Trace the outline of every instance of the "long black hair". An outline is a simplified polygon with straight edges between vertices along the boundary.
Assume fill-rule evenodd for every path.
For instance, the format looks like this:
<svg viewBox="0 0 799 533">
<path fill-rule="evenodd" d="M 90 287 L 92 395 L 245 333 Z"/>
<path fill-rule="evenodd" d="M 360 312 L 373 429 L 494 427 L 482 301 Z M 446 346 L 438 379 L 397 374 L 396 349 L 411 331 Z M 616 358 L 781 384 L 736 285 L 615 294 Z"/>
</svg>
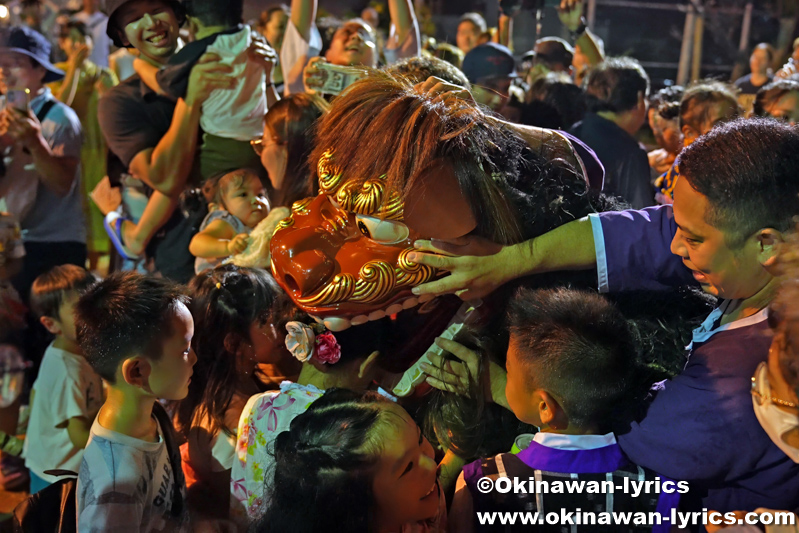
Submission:
<svg viewBox="0 0 799 533">
<path fill-rule="evenodd" d="M 276 328 L 282 329 L 295 311 L 290 300 L 266 270 L 241 267 L 233 265 L 223 265 L 213 269 L 205 270 L 193 278 L 189 284 L 191 299 L 190 309 L 195 323 L 195 332 L 192 343 L 197 359 L 187 397 L 179 402 L 177 410 L 177 425 L 179 430 L 187 433 L 195 421 L 207 418 L 210 422 L 210 432 L 222 431 L 231 436 L 235 435 L 236 427 L 228 428 L 223 420 L 236 391 L 240 371 L 238 367 L 235 354 L 229 352 L 225 345 L 226 336 L 233 334 L 235 343 L 249 341 L 249 328 L 254 323 L 264 324 L 268 321 L 276 322 Z"/>
</svg>

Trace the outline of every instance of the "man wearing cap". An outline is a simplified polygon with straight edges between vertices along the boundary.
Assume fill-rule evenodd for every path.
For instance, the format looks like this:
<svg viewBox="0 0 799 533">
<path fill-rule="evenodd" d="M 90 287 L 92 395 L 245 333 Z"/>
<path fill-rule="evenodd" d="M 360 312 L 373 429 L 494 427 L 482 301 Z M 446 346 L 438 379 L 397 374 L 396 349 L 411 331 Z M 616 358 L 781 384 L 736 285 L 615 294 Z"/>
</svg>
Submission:
<svg viewBox="0 0 799 533">
<path fill-rule="evenodd" d="M 508 48 L 497 43 L 490 42 L 474 47 L 463 59 L 462 70 L 472 85 L 472 95 L 477 102 L 488 107 L 494 111 L 504 115 L 508 112 L 508 104 L 511 99 L 512 82 L 517 76 L 515 69 L 515 61 L 512 54 Z M 515 117 L 506 116 L 510 121 Z"/>
<path fill-rule="evenodd" d="M 35 182 L 35 201 L 21 213 L 14 213 L 20 216 L 26 254 L 21 272 L 13 281 L 15 287 L 26 300 L 33 280 L 56 265 L 69 264 L 84 266 L 87 254 L 86 233 L 80 195 L 80 158 L 82 139 L 81 124 L 75 112 L 55 98 L 45 84 L 62 79 L 65 73 L 52 65 L 49 60 L 51 46 L 44 36 L 26 26 L 11 27 L 0 53 L 0 64 L 2 83 L 20 97 L 27 88 L 30 100 L 28 110 L 22 111 L 18 107 L 25 107 L 24 97 L 0 112 L 0 146 L 11 147 L 11 163 L 7 170 L 9 176 L 25 176 L 24 182 Z"/>
<path fill-rule="evenodd" d="M 185 98 L 174 101 L 151 90 L 138 75 L 131 76 L 109 91 L 99 102 L 99 121 L 110 151 L 120 159 L 131 175 L 167 196 L 175 198 L 183 191 L 194 165 L 202 103 L 215 88 L 231 88 L 235 80 L 228 75 L 232 68 L 218 62 L 215 54 L 205 54 L 192 69 Z M 164 66 L 177 49 L 179 28 L 186 18 L 182 4 L 174 0 L 108 0 L 107 5 L 109 16 L 107 33 L 116 46 L 136 48 L 139 58 L 158 67 Z M 193 275 L 194 258 L 188 253 L 188 244 L 203 216 L 184 217 L 178 211 L 164 225 L 165 237 L 152 244 L 156 268 L 166 277 L 185 282 Z M 113 229 L 119 234 L 123 220 L 118 218 Z M 140 255 L 144 250 L 129 248 L 130 255 Z"/>
</svg>

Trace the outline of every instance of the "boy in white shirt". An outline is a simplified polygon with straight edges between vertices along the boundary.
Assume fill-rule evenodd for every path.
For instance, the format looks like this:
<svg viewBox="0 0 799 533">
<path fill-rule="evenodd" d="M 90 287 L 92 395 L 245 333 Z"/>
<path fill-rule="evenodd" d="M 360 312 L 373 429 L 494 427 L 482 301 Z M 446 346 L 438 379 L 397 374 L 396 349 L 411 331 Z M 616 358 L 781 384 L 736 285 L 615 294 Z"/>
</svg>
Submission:
<svg viewBox="0 0 799 533">
<path fill-rule="evenodd" d="M 32 286 L 30 302 L 41 323 L 55 338 L 45 352 L 31 396 L 31 410 L 24 450 L 25 464 L 30 471 L 31 495 L 59 479 L 49 475 L 45 471 L 59 469 L 77 472 L 89 434 L 90 427 L 103 401 L 102 381 L 86 361 L 76 339 L 73 308 L 80 295 L 96 284 L 96 278 L 84 269 L 74 265 L 63 265 L 37 277 Z"/>
<path fill-rule="evenodd" d="M 129 272 L 114 273 L 85 294 L 78 302 L 75 313 L 79 341 L 89 363 L 107 384 L 108 395 L 93 425 L 80 468 L 77 489 L 78 531 L 148 532 L 189 530 L 188 515 L 184 507 L 185 484 L 180 457 L 171 422 L 158 400 L 180 400 L 186 396 L 193 366 L 197 359 L 191 347 L 194 325 L 186 304 L 188 299 L 178 286 L 166 280 Z"/>
</svg>

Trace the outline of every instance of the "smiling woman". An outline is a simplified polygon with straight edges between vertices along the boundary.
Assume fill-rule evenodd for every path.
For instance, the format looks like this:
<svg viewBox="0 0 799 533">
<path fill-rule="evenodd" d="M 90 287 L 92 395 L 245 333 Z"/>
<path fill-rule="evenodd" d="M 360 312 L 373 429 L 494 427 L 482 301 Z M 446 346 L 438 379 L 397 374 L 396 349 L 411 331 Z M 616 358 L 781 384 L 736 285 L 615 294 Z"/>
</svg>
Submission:
<svg viewBox="0 0 799 533">
<path fill-rule="evenodd" d="M 279 434 L 275 446 L 275 469 L 270 505 L 254 530 L 260 533 L 284 531 L 313 531 L 334 530 L 343 532 L 384 531 L 444 531 L 446 506 L 438 484 L 433 449 L 409 414 L 400 406 L 375 393 L 358 393 L 337 389 L 329 391 L 292 422 L 290 430 Z"/>
</svg>

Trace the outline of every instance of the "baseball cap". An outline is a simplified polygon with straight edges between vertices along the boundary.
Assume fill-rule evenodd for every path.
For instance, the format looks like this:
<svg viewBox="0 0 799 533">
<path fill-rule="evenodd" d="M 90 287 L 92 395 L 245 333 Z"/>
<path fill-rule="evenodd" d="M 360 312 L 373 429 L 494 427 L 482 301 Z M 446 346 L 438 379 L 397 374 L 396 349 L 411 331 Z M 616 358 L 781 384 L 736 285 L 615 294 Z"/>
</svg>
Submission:
<svg viewBox="0 0 799 533">
<path fill-rule="evenodd" d="M 475 47 L 465 55 L 462 65 L 462 71 L 471 83 L 477 83 L 479 80 L 487 78 L 508 78 L 517 77 L 515 70 L 515 61 L 513 55 L 507 47 L 493 42 L 489 42 Z"/>
</svg>

